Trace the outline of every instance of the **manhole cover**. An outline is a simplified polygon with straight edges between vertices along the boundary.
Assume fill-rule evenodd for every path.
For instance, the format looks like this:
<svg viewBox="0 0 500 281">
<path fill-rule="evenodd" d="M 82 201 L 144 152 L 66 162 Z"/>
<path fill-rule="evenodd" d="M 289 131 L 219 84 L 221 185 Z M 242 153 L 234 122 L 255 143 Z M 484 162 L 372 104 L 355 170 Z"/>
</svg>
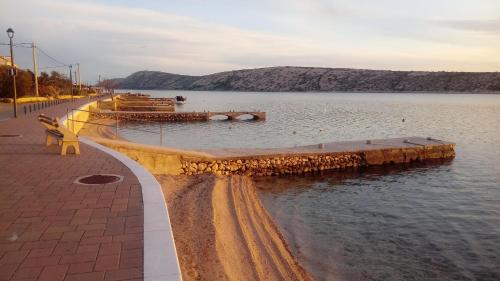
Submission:
<svg viewBox="0 0 500 281">
<path fill-rule="evenodd" d="M 119 175 L 107 174 L 95 174 L 93 175 L 89 175 L 80 177 L 75 180 L 75 183 L 79 184 L 88 185 L 96 185 L 114 183 L 119 182 L 123 180 L 123 176 Z"/>
<path fill-rule="evenodd" d="M 4 138 L 8 138 L 21 137 L 21 135 L 19 134 L 0 134 L 0 137 Z"/>
</svg>

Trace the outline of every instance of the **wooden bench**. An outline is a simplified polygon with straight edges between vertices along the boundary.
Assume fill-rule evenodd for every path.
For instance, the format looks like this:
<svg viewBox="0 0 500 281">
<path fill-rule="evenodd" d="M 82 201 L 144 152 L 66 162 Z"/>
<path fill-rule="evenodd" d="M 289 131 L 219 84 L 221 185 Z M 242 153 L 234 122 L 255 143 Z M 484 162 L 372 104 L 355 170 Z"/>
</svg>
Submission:
<svg viewBox="0 0 500 281">
<path fill-rule="evenodd" d="M 73 146 L 76 155 L 80 154 L 78 137 L 72 132 L 60 124 L 58 119 L 49 117 L 42 114 L 38 118 L 39 122 L 46 128 L 46 146 L 50 146 L 53 140 L 57 140 L 57 144 L 61 146 L 61 155 L 66 155 L 69 146 Z"/>
</svg>

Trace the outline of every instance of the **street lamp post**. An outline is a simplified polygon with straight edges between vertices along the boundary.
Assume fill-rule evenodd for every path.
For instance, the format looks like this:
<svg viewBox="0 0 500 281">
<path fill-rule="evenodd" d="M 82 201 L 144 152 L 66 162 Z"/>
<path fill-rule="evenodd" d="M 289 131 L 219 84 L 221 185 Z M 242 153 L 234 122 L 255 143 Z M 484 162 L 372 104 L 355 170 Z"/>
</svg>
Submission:
<svg viewBox="0 0 500 281">
<path fill-rule="evenodd" d="M 12 28 L 8 28 L 6 32 L 10 40 L 10 45 L 11 65 L 11 70 L 10 75 L 12 76 L 13 84 L 13 88 L 14 108 L 14 117 L 17 118 L 17 100 L 16 81 L 16 72 L 14 60 L 13 47 L 13 41 L 14 31 Z"/>
<path fill-rule="evenodd" d="M 72 71 L 72 66 L 70 63 L 69 67 L 69 71 L 70 87 L 71 101 L 73 101 L 73 86 Z"/>
</svg>

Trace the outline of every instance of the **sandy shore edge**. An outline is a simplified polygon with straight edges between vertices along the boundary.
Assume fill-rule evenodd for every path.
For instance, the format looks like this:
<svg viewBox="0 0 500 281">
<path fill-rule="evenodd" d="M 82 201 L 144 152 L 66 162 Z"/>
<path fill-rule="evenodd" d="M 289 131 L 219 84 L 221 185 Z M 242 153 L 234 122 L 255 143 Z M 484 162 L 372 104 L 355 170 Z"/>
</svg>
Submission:
<svg viewBox="0 0 500 281">
<path fill-rule="evenodd" d="M 278 228 L 261 203 L 256 191 L 254 184 L 250 178 L 242 176 L 219 177 L 214 175 L 184 176 L 173 176 L 157 175 L 166 199 L 179 258 L 183 280 L 312 280 L 311 276 L 302 268 L 290 251 Z"/>
</svg>

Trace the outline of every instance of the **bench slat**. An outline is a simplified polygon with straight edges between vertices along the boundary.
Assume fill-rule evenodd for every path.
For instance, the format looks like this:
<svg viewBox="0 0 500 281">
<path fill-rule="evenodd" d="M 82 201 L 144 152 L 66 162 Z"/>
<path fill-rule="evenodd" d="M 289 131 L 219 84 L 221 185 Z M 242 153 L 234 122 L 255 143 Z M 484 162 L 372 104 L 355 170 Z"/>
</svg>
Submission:
<svg viewBox="0 0 500 281">
<path fill-rule="evenodd" d="M 60 132 L 57 130 L 51 130 L 47 129 L 46 132 L 58 138 L 62 139 L 64 138 L 64 134 Z"/>
</svg>

